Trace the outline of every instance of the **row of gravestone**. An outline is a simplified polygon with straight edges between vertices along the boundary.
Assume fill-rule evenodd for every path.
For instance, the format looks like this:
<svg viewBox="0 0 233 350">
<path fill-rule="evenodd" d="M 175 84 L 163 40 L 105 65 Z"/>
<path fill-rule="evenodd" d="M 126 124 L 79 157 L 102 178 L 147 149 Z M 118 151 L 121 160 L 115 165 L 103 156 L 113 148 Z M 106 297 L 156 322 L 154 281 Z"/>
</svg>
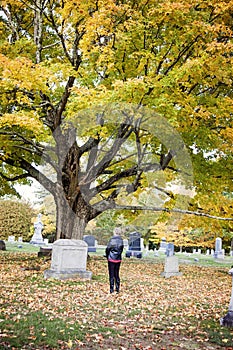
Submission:
<svg viewBox="0 0 233 350">
<path fill-rule="evenodd" d="M 127 248 L 126 253 L 126 257 L 134 256 L 138 258 L 142 258 L 142 253 L 143 241 L 140 233 L 136 232 L 132 232 L 129 236 L 129 240 L 124 240 L 124 246 Z M 158 252 L 164 252 L 168 256 L 174 256 L 174 243 L 167 243 L 165 238 L 162 238 L 159 250 L 154 252 L 156 256 Z M 211 249 L 211 255 L 219 259 L 224 259 L 225 253 L 224 249 L 222 249 L 222 239 L 218 237 L 215 243 L 215 250 L 212 250 Z M 88 245 L 88 252 L 96 252 L 97 241 L 93 235 L 85 235 L 83 239 Z M 47 245 L 49 240 L 45 239 L 39 242 L 35 238 L 35 240 L 32 239 L 30 243 L 40 244 Z M 13 243 L 15 242 L 15 236 L 8 236 L 8 242 Z M 22 243 L 22 237 L 18 237 L 18 243 Z M 200 249 L 198 251 L 194 249 L 192 253 L 201 253 Z M 49 247 L 44 247 L 43 249 L 47 251 L 51 248 Z M 41 236 L 41 225 L 39 231 Z M 37 230 L 38 229 L 37 224 L 35 224 Z M 208 256 L 210 253 L 208 250 L 207 253 Z M 39 219 L 37 223 L 40 223 Z M 0 247 L 1 251 L 3 249 Z"/>
<path fill-rule="evenodd" d="M 86 270 L 88 247 L 87 243 L 83 240 L 74 240 L 60 239 L 53 243 L 51 264 L 51 268 L 44 272 L 44 277 L 47 278 L 65 279 L 77 277 L 87 279 L 91 279 L 92 275 L 92 272 Z M 173 255 L 165 257 L 164 271 L 160 274 L 166 278 L 170 277 L 183 275 L 179 270 L 178 258 Z M 136 245 L 132 248 L 139 249 Z"/>
<path fill-rule="evenodd" d="M 89 248 L 95 248 L 95 240 L 94 236 L 85 236 L 83 240 L 59 240 L 53 243 L 52 254 L 51 268 L 44 273 L 45 278 L 53 277 L 61 279 L 78 277 L 85 278 L 91 278 L 92 273 L 86 270 L 87 255 L 88 251 L 96 251 Z M 179 269 L 178 258 L 174 256 L 174 246 L 171 242 L 166 245 L 166 256 L 163 275 L 161 276 L 168 277 L 181 275 Z M 129 247 L 126 253 L 126 257 L 134 256 L 138 257 L 142 257 L 141 246 L 141 236 L 138 232 L 130 233 L 129 240 Z"/>
</svg>

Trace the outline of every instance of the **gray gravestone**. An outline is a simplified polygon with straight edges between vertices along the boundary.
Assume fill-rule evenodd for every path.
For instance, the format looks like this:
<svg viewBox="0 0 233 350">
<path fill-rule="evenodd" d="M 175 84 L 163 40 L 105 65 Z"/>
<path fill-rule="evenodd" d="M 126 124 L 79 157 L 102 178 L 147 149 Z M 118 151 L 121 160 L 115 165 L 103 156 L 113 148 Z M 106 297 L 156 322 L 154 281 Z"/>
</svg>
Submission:
<svg viewBox="0 0 233 350">
<path fill-rule="evenodd" d="M 8 242 L 11 243 L 15 243 L 15 236 L 12 235 L 8 237 Z"/>
<path fill-rule="evenodd" d="M 142 258 L 141 243 L 141 234 L 137 232 L 133 232 L 129 234 L 129 242 L 128 249 L 125 256 L 129 258 L 132 256 L 134 256 L 138 258 Z"/>
<path fill-rule="evenodd" d="M 82 240 L 60 239 L 53 243 L 52 251 L 51 268 L 44 272 L 44 277 L 47 278 L 63 279 L 76 278 L 91 279 L 92 273 L 86 270 L 88 246 L 86 242 Z"/>
<path fill-rule="evenodd" d="M 174 255 L 174 244 L 172 243 L 168 243 L 167 245 L 166 252 L 166 256 L 169 257 Z"/>
<path fill-rule="evenodd" d="M 224 253 L 222 247 L 222 239 L 219 237 L 217 237 L 215 243 L 215 247 L 214 258 L 219 259 L 224 259 Z"/>
<path fill-rule="evenodd" d="M 37 222 L 34 225 L 34 233 L 30 242 L 32 244 L 43 244 L 43 239 L 42 234 L 43 224 L 41 220 L 41 214 L 38 214 Z"/>
<path fill-rule="evenodd" d="M 160 243 L 159 252 L 167 253 L 166 252 L 167 247 L 166 238 L 162 238 Z"/>
<path fill-rule="evenodd" d="M 85 235 L 83 238 L 83 240 L 87 243 L 88 247 L 88 252 L 96 252 L 96 250 L 95 237 L 91 235 Z"/>
<path fill-rule="evenodd" d="M 161 273 L 161 277 L 162 276 L 166 278 L 167 278 L 175 276 L 181 276 L 182 274 L 183 273 L 179 272 L 179 266 L 178 259 L 175 255 L 167 257 L 165 259 L 164 272 Z"/>
</svg>

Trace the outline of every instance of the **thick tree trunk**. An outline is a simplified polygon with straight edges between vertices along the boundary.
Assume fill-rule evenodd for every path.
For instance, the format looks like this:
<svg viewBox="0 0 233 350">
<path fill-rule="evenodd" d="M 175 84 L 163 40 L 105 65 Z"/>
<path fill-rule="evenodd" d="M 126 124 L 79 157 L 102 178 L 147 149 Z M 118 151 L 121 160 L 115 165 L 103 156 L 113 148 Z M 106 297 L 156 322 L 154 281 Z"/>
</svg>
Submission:
<svg viewBox="0 0 233 350">
<path fill-rule="evenodd" d="M 76 210 L 72 209 L 66 197 L 62 188 L 56 191 L 55 201 L 56 203 L 56 211 L 57 215 L 56 220 L 56 239 L 82 239 L 85 232 L 86 225 L 90 219 L 91 208 L 84 201 L 82 197 L 78 197 L 75 209 Z"/>
</svg>

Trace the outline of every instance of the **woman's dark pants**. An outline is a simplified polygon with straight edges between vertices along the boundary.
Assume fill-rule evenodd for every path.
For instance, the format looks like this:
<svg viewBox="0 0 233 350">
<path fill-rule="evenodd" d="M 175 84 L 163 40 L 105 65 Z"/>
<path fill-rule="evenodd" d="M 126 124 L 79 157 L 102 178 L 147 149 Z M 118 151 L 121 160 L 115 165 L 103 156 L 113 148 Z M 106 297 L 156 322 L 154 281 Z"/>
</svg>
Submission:
<svg viewBox="0 0 233 350">
<path fill-rule="evenodd" d="M 115 281 L 116 292 L 119 292 L 120 286 L 120 279 L 119 274 L 120 266 L 121 262 L 116 263 L 114 262 L 108 261 L 109 280 L 110 286 L 110 293 L 113 293 L 114 289 L 114 283 Z"/>
</svg>

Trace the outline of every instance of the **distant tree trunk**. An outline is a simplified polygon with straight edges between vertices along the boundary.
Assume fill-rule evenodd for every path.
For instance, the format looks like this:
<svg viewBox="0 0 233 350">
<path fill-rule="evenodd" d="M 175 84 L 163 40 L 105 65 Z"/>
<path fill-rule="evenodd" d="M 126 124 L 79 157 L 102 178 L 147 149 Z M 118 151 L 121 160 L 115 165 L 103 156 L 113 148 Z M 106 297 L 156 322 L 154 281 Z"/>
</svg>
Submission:
<svg viewBox="0 0 233 350">
<path fill-rule="evenodd" d="M 43 19 L 42 8 L 41 4 L 41 0 L 36 0 L 35 4 L 35 8 L 34 13 L 35 11 L 34 18 L 34 42 L 36 46 L 36 62 L 37 64 L 41 62 L 42 43 L 42 37 Z"/>
</svg>

